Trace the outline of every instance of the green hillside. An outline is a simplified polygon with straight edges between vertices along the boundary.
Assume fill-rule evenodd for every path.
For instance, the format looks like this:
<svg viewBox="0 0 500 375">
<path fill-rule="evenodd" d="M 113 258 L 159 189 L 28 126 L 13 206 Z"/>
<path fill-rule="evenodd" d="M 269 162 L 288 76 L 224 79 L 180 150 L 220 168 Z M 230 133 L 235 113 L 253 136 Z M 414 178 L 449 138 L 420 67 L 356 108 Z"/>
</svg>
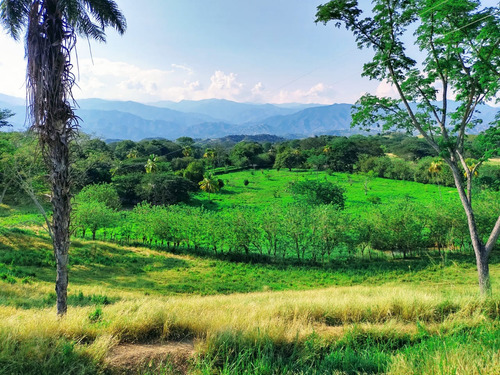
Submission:
<svg viewBox="0 0 500 375">
<path fill-rule="evenodd" d="M 0 374 L 94 374 L 98 373 L 183 374 L 328 374 L 388 373 L 393 374 L 492 374 L 500 371 L 500 309 L 500 257 L 494 251 L 490 266 L 494 294 L 485 300 L 477 297 L 477 276 L 473 254 L 467 249 L 443 252 L 430 249 L 406 258 L 374 249 L 370 254 L 334 252 L 328 262 L 315 263 L 310 260 L 277 259 L 231 252 L 215 253 L 183 245 L 171 248 L 155 243 L 121 245 L 115 241 L 95 241 L 74 236 L 70 255 L 69 314 L 62 319 L 56 318 L 54 285 L 55 269 L 50 241 L 42 226 L 43 220 L 33 209 L 1 205 L 0 259 Z M 227 212 L 248 206 L 256 215 L 270 205 L 285 206 L 295 201 L 289 183 L 313 179 L 333 181 L 345 189 L 345 214 L 358 216 L 401 199 L 409 199 L 417 205 L 448 204 L 456 198 L 452 189 L 431 185 L 339 173 L 331 174 L 312 172 L 264 171 L 237 172 L 219 175 L 225 186 L 218 194 L 197 193 L 186 210 L 204 206 L 208 212 Z M 372 196 L 380 196 L 380 203 L 367 200 Z M 105 236 L 101 229 L 97 238 Z"/>
</svg>

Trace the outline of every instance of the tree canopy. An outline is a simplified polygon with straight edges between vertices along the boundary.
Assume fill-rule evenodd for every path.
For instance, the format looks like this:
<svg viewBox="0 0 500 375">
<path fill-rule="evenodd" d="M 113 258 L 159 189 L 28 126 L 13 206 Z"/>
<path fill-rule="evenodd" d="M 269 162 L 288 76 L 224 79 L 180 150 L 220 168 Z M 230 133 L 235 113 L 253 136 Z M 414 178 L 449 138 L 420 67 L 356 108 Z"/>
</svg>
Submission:
<svg viewBox="0 0 500 375">
<path fill-rule="evenodd" d="M 367 94 L 358 100 L 352 114 L 352 125 L 370 129 L 375 124 L 386 130 L 396 128 L 411 132 L 418 131 L 428 143 L 450 168 L 463 206 L 466 213 L 479 273 L 479 282 L 482 293 L 489 293 L 490 287 L 488 264 L 489 255 L 500 234 L 500 216 L 488 239 L 479 238 L 472 203 L 472 179 L 480 166 L 500 145 L 492 142 L 489 136 L 478 162 L 471 168 L 467 165 L 465 151 L 467 132 L 481 122 L 477 115 L 480 105 L 497 99 L 500 88 L 500 15 L 498 8 L 482 8 L 479 1 L 467 0 L 444 1 L 440 0 L 374 0 L 370 15 L 366 16 L 356 0 L 334 0 L 317 7 L 316 22 L 326 23 L 333 21 L 336 27 L 344 26 L 353 34 L 359 49 L 370 48 L 375 52 L 372 60 L 364 64 L 362 75 L 371 79 L 388 82 L 397 92 L 398 99 Z M 500 126 L 499 116 L 490 126 L 489 132 L 496 135 Z M 408 43 L 413 43 L 421 51 L 412 56 L 408 53 Z M 452 106 L 452 98 L 457 104 Z"/>
</svg>

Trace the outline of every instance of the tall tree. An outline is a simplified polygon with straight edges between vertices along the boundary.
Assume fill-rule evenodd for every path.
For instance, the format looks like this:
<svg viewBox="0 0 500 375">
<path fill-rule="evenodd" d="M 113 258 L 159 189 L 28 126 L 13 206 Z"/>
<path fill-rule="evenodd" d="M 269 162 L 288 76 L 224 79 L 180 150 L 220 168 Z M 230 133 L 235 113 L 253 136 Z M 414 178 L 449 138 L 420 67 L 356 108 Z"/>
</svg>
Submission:
<svg viewBox="0 0 500 375">
<path fill-rule="evenodd" d="M 67 312 L 68 256 L 70 242 L 69 231 L 71 206 L 70 201 L 70 155 L 69 147 L 78 127 L 78 119 L 73 110 L 75 105 L 72 95 L 72 88 L 76 79 L 72 73 L 71 55 L 78 35 L 104 42 L 106 27 L 114 27 L 121 35 L 126 30 L 126 20 L 113 0 L 0 0 L 0 19 L 4 27 L 15 40 L 19 40 L 21 32 L 26 32 L 27 84 L 28 103 L 31 120 L 31 129 L 37 134 L 49 171 L 49 178 L 51 183 L 53 216 L 50 230 L 57 267 L 56 290 L 58 315 L 63 315 Z"/>
<path fill-rule="evenodd" d="M 364 16 L 356 0 L 335 0 L 317 7 L 316 22 L 327 23 L 332 20 L 338 28 L 343 25 L 353 34 L 360 49 L 369 48 L 374 51 L 373 59 L 364 65 L 362 76 L 392 84 L 400 99 L 385 97 L 381 98 L 367 94 L 359 99 L 353 111 L 353 125 L 368 127 L 378 124 L 387 129 L 395 127 L 404 129 L 410 132 L 418 131 L 450 168 L 467 218 L 470 235 L 475 254 L 481 295 L 491 294 L 489 270 L 489 257 L 500 233 L 500 215 L 490 233 L 483 238 L 479 233 L 472 203 L 472 177 L 481 163 L 500 149 L 499 138 L 500 117 L 489 131 L 497 139 L 486 148 L 479 163 L 471 169 L 467 166 L 465 156 L 465 142 L 468 131 L 480 122 L 477 116 L 478 106 L 490 100 L 496 100 L 500 89 L 500 13 L 498 8 L 482 8 L 478 0 L 374 0 L 371 16 Z M 411 58 L 405 48 L 411 36 L 408 29 L 415 30 L 413 44 L 422 51 Z M 450 98 L 457 102 L 456 110 L 451 107 Z"/>
</svg>

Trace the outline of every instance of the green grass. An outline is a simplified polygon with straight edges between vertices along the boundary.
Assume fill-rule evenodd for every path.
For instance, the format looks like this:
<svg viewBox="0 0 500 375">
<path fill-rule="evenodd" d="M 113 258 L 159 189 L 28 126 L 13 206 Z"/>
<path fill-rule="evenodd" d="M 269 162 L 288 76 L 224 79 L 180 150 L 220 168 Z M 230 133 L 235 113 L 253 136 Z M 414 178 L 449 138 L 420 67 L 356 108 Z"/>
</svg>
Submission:
<svg viewBox="0 0 500 375">
<path fill-rule="evenodd" d="M 196 355 L 180 368 L 194 374 L 500 374 L 500 254 L 494 251 L 490 264 L 494 295 L 487 299 L 478 298 L 477 276 L 473 254 L 448 252 L 441 257 L 432 252 L 418 258 L 394 259 L 376 251 L 372 260 L 344 255 L 320 266 L 313 263 L 271 259 L 258 255 L 243 257 L 233 254 L 215 255 L 205 251 L 180 248 L 173 252 L 136 246 L 123 246 L 107 242 L 73 239 L 70 254 L 69 312 L 64 319 L 55 318 L 55 267 L 51 245 L 39 216 L 30 208 L 19 209 L 2 205 L 0 209 L 0 374 L 108 374 L 113 372 L 104 358 L 119 343 L 151 342 L 195 338 Z M 365 177 L 358 175 L 314 173 L 298 171 L 243 171 L 220 176 L 226 183 L 222 193 L 212 196 L 212 204 L 205 193 L 198 193 L 191 204 L 216 209 L 245 205 L 257 207 L 276 202 L 285 203 L 292 201 L 287 181 L 309 178 L 326 178 L 346 188 L 346 211 L 361 212 L 372 205 L 365 194 Z M 402 181 L 375 179 L 369 181 L 368 196 L 379 196 L 383 204 L 395 198 L 409 196 L 421 204 L 457 198 L 454 189 Z M 174 360 L 170 363 L 138 363 L 134 374 L 179 373 Z M 243 183 L 246 178 L 251 182 L 246 188 Z"/>
<path fill-rule="evenodd" d="M 123 291 L 167 295 L 188 294 L 207 295 L 254 292 L 258 291 L 301 290 L 335 286 L 399 284 L 406 283 L 416 284 L 420 283 L 451 286 L 458 285 L 474 285 L 476 278 L 473 254 L 448 254 L 443 258 L 430 256 L 422 258 L 390 260 L 385 257 L 371 260 L 354 258 L 348 261 L 334 261 L 322 266 L 285 262 L 281 263 L 257 258 L 252 262 L 234 261 L 231 255 L 213 256 L 205 255 L 176 254 L 144 248 L 125 247 L 105 242 L 73 240 L 70 257 L 71 293 L 77 293 L 82 287 L 91 285 Z M 5 230 L 0 240 L 0 281 L 18 283 L 43 282 L 49 284 L 55 279 L 55 265 L 49 240 L 46 236 L 27 231 Z M 16 300 L 0 296 L 0 304 L 17 304 Z M 496 254 L 491 261 L 493 276 L 500 260 Z M 498 282 L 493 278 L 494 286 Z"/>
<path fill-rule="evenodd" d="M 499 284 L 496 277 L 500 272 L 499 256 L 494 257 L 491 267 L 494 295 L 486 302 L 477 299 L 476 273 L 472 256 L 453 255 L 443 260 L 433 258 L 398 260 L 386 259 L 334 262 L 324 267 L 315 267 L 290 263 L 272 264 L 237 262 L 227 259 L 165 252 L 93 241 L 72 241 L 68 317 L 61 321 L 55 320 L 53 283 L 55 274 L 48 237 L 30 230 L 3 229 L 0 239 L 0 273 L 11 275 L 11 279 L 0 279 L 0 374 L 95 374 L 109 371 L 104 359 L 109 350 L 120 342 L 145 342 L 190 336 L 199 339 L 197 355 L 187 366 L 189 373 L 206 374 L 331 374 L 385 373 L 402 374 L 446 374 L 493 373 L 499 369 Z M 158 368 L 138 365 L 138 373 L 170 373 L 175 366 L 160 364 Z"/>
<path fill-rule="evenodd" d="M 358 211 L 372 205 L 367 198 L 371 196 L 380 197 L 382 204 L 391 202 L 395 199 L 409 196 L 417 202 L 428 204 L 428 202 L 446 200 L 458 200 L 456 189 L 434 185 L 428 185 L 414 182 L 375 178 L 368 179 L 368 191 L 365 195 L 365 186 L 366 176 L 356 174 L 338 173 L 331 175 L 324 172 L 317 172 L 297 170 L 288 171 L 288 170 L 259 170 L 255 171 L 240 171 L 216 176 L 224 181 L 225 185 L 221 192 L 211 195 L 212 202 L 208 202 L 208 195 L 202 192 L 195 194 L 191 205 L 202 205 L 207 208 L 217 209 L 244 205 L 258 208 L 278 202 L 285 204 L 294 201 L 288 187 L 290 182 L 308 179 L 325 179 L 337 184 L 345 189 L 347 211 Z M 244 186 L 244 180 L 249 180 L 249 186 Z"/>
</svg>

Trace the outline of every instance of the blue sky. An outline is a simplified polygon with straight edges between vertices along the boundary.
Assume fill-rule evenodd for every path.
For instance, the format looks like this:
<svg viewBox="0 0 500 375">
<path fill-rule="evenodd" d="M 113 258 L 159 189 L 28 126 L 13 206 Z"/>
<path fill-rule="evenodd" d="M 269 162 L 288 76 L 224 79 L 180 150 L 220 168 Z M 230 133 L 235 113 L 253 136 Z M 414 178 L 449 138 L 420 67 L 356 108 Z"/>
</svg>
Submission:
<svg viewBox="0 0 500 375">
<path fill-rule="evenodd" d="M 371 52 L 357 50 L 352 36 L 344 30 L 314 23 L 316 8 L 322 0 L 147 0 L 117 0 L 128 21 L 128 30 L 123 37 L 108 29 L 108 44 L 91 43 L 92 57 L 86 40 L 80 39 L 78 45 L 78 87 L 73 90 L 76 98 L 97 97 L 101 98 L 147 102 L 170 100 L 219 98 L 245 102 L 287 103 L 292 102 L 329 104 L 345 102 L 352 103 L 365 92 L 391 93 L 391 87 L 360 77 L 363 63 L 369 60 Z M 25 69 L 23 44 L 11 41 L 3 32 L 0 36 L 0 50 L 9 52 L 0 58 L 0 93 L 23 97 Z M 491 6 L 496 5 L 496 0 L 489 0 L 482 3 Z M 361 0 L 360 5 L 369 8 L 369 1 Z"/>
</svg>

